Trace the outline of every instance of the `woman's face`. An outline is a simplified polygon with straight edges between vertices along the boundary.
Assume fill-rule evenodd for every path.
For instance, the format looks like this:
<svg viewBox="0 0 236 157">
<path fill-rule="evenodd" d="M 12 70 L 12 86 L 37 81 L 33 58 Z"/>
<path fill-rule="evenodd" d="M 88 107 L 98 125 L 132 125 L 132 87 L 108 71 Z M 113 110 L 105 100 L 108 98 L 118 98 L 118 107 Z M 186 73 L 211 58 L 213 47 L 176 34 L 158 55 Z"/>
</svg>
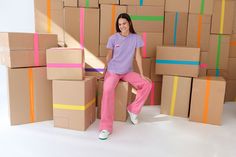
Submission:
<svg viewBox="0 0 236 157">
<path fill-rule="evenodd" d="M 120 18 L 118 21 L 119 28 L 122 34 L 123 33 L 129 33 L 129 26 L 130 28 L 129 23 L 125 18 Z"/>
</svg>

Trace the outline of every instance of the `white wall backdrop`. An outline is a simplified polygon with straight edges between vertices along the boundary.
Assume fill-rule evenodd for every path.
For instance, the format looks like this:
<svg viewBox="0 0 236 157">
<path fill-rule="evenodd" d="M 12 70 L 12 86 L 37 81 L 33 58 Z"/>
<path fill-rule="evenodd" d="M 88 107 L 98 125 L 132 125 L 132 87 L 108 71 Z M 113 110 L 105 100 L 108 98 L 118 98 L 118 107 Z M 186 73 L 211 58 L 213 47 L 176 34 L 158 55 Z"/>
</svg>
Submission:
<svg viewBox="0 0 236 157">
<path fill-rule="evenodd" d="M 0 32 L 33 32 L 35 31 L 34 18 L 34 0 L 0 0 Z"/>
</svg>

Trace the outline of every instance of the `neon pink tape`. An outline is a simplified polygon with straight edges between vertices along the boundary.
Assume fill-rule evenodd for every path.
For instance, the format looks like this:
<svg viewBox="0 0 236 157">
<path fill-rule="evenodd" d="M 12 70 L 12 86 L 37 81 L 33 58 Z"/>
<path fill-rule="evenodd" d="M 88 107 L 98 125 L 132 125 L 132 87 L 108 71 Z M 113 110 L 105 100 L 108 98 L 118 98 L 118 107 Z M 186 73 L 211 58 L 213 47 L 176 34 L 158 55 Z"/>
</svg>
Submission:
<svg viewBox="0 0 236 157">
<path fill-rule="evenodd" d="M 34 33 L 34 64 L 35 66 L 39 66 L 39 46 L 38 33 Z"/>
<path fill-rule="evenodd" d="M 80 44 L 82 49 L 84 49 L 84 14 L 85 16 L 84 12 L 85 12 L 84 8 L 80 8 Z"/>
<path fill-rule="evenodd" d="M 51 68 L 81 68 L 84 66 L 81 64 L 75 64 L 71 63 L 69 64 L 55 63 L 50 63 L 46 65 L 48 66 L 46 67 Z"/>
</svg>

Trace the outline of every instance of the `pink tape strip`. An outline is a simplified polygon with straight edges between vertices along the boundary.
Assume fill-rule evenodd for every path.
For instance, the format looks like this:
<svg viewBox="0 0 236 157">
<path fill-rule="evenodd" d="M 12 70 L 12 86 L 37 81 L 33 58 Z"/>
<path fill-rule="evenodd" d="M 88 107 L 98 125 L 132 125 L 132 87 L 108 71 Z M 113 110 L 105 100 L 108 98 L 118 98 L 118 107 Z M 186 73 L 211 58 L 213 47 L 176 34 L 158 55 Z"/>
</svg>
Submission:
<svg viewBox="0 0 236 157">
<path fill-rule="evenodd" d="M 48 66 L 46 67 L 51 68 L 81 68 L 84 66 L 81 64 L 74 64 L 72 63 L 68 64 L 54 63 L 50 63 L 46 65 Z"/>
<path fill-rule="evenodd" d="M 207 68 L 207 64 L 200 64 L 200 68 Z"/>
<path fill-rule="evenodd" d="M 155 103 L 154 97 L 155 95 L 155 89 L 154 91 L 155 87 L 155 83 L 153 81 L 152 84 L 151 92 L 150 95 L 151 93 L 150 98 L 150 105 L 154 105 Z"/>
<path fill-rule="evenodd" d="M 80 45 L 83 50 L 84 48 L 84 17 L 85 13 L 83 12 L 85 12 L 84 8 L 80 8 Z"/>
<path fill-rule="evenodd" d="M 147 57 L 146 47 L 147 49 L 146 44 L 147 40 L 146 39 L 146 33 L 145 31 L 142 35 L 144 43 L 144 45 L 142 49 L 142 57 L 145 58 Z"/>
<path fill-rule="evenodd" d="M 34 36 L 34 64 L 35 66 L 39 66 L 39 46 L 38 33 L 35 33 Z"/>
</svg>

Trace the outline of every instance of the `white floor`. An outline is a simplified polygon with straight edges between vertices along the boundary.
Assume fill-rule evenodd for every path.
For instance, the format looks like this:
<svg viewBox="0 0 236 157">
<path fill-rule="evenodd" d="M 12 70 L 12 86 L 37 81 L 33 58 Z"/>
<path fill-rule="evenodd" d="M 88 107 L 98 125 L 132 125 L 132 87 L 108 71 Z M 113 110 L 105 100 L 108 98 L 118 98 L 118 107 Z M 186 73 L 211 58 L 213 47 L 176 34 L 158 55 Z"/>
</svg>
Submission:
<svg viewBox="0 0 236 157">
<path fill-rule="evenodd" d="M 159 107 L 153 106 L 144 107 L 139 118 L 141 122 L 138 126 L 131 125 L 129 121 L 125 123 L 119 122 L 114 122 L 114 131 L 108 140 L 104 141 L 98 140 L 98 130 L 99 119 L 85 132 L 81 132 L 63 129 L 53 127 L 53 123 L 52 121 L 9 127 L 0 127 L 0 156 L 3 157 L 120 157 L 124 156 L 131 157 L 144 157 L 142 156 L 151 157 L 236 157 L 236 103 L 226 103 L 224 107 L 223 122 L 223 126 L 217 126 L 191 122 L 184 118 L 171 117 L 159 114 Z"/>
</svg>

